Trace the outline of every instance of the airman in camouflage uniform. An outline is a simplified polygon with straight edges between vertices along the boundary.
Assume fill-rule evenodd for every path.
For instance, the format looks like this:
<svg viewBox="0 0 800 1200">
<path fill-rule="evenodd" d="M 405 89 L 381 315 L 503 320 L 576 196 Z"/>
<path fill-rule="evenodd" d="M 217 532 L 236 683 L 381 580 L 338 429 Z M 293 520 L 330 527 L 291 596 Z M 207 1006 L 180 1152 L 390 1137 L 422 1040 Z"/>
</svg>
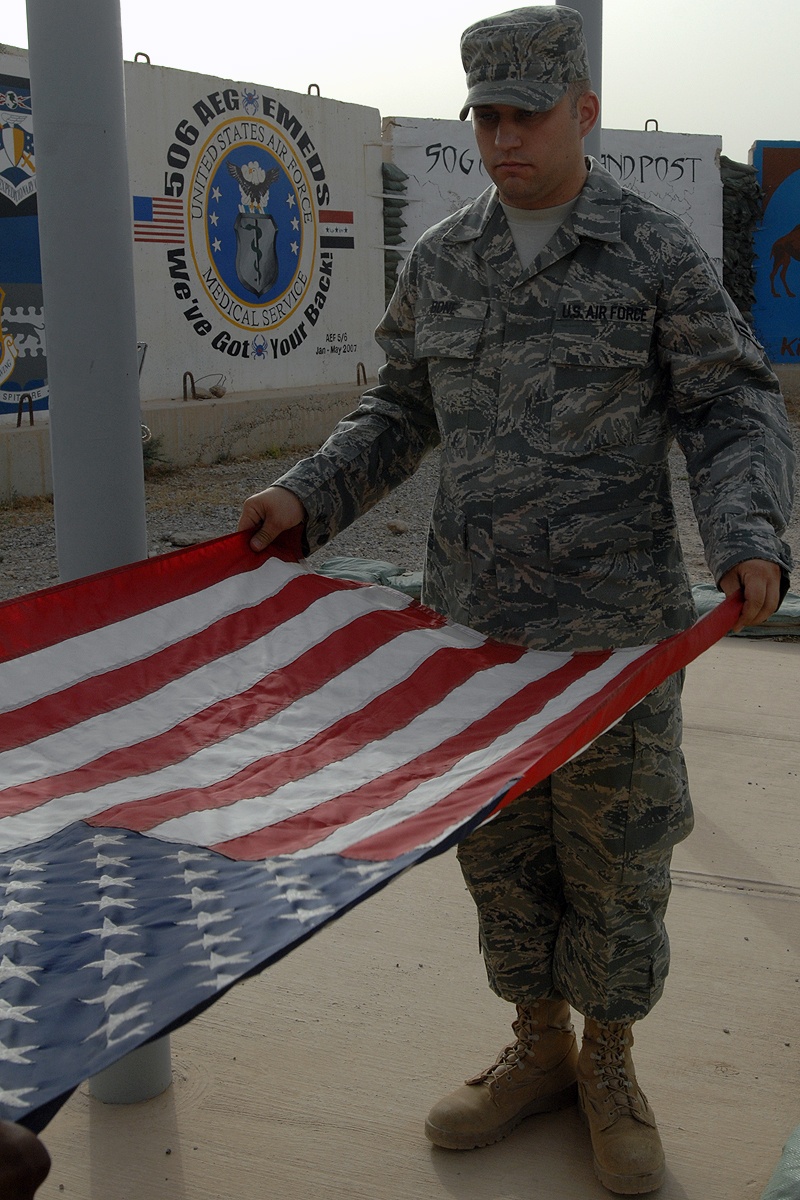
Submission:
<svg viewBox="0 0 800 1200">
<path fill-rule="evenodd" d="M 257 547 L 302 516 L 309 550 L 318 548 L 414 471 L 431 446 L 441 446 L 441 477 L 428 540 L 422 600 L 461 623 L 531 648 L 588 650 L 653 642 L 689 625 L 695 616 L 671 499 L 668 453 L 675 437 L 685 453 L 698 520 L 713 575 L 728 593 L 743 587 L 751 620 L 765 620 L 788 584 L 789 551 L 780 538 L 791 503 L 792 450 L 779 386 L 757 343 L 682 222 L 619 186 L 599 164 L 570 156 L 597 116 L 578 13 L 554 6 L 516 10 L 473 25 L 461 41 L 473 118 L 483 161 L 496 186 L 425 234 L 409 256 L 376 338 L 387 356 L 378 381 L 319 451 L 246 504 L 240 528 L 261 527 L 251 543 Z M 630 1055 L 630 1023 L 647 1014 L 662 992 L 670 954 L 664 923 L 672 847 L 690 832 L 692 815 L 680 743 L 680 677 L 672 677 L 588 750 L 463 841 L 458 856 L 479 913 L 480 941 L 492 989 L 517 1006 L 516 1039 L 492 1066 L 434 1107 L 425 1128 L 432 1141 L 458 1149 L 496 1142 L 524 1117 L 569 1101 L 579 1081 L 581 1105 L 590 1125 L 597 1174 L 613 1191 L 644 1192 L 661 1185 L 663 1157 L 651 1109 L 637 1085 Z M 563 223 L 529 263 L 523 263 L 509 224 L 513 208 L 555 211 L 566 201 Z M 570 1003 L 587 1018 L 580 1059 L 569 1020 Z"/>
</svg>

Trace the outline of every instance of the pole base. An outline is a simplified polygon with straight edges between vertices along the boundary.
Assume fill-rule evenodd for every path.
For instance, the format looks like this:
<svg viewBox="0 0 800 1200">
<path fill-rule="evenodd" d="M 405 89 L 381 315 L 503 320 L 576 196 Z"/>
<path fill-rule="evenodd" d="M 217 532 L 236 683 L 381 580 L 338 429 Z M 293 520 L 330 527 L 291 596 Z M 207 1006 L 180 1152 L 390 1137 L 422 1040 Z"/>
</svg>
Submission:
<svg viewBox="0 0 800 1200">
<path fill-rule="evenodd" d="M 172 1081 L 170 1046 L 169 1037 L 163 1037 L 134 1050 L 118 1062 L 89 1079 L 89 1092 L 92 1097 L 106 1104 L 131 1104 L 149 1100 L 165 1091 Z"/>
</svg>

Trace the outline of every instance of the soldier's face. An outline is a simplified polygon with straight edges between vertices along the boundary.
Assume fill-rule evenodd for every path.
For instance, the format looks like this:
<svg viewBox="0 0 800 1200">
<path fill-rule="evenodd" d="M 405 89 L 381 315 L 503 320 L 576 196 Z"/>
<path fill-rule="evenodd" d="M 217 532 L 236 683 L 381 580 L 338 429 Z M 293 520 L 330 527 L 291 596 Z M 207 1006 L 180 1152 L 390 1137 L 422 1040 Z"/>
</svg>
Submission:
<svg viewBox="0 0 800 1200">
<path fill-rule="evenodd" d="M 583 153 L 582 140 L 597 118 L 597 99 L 593 93 L 586 93 L 575 106 L 567 95 L 549 111 L 535 112 L 506 105 L 479 106 L 472 110 L 472 120 L 479 152 L 488 174 L 498 188 L 501 200 L 510 206 L 527 209 L 545 208 L 568 202 L 577 195 L 585 182 L 586 168 Z"/>
</svg>

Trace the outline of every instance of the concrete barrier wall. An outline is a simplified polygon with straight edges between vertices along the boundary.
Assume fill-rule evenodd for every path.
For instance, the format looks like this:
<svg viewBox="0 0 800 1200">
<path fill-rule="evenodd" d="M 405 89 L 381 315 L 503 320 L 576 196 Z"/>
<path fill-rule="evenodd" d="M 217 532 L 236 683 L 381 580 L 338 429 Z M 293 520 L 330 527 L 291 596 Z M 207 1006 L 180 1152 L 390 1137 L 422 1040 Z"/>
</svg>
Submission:
<svg viewBox="0 0 800 1200">
<path fill-rule="evenodd" d="M 271 446 L 299 446 L 321 441 L 358 393 L 357 381 L 374 381 L 381 358 L 372 334 L 384 308 L 380 114 L 373 108 L 136 62 L 125 64 L 127 142 L 132 200 L 137 337 L 146 347 L 139 377 L 144 421 L 161 441 L 161 453 L 175 464 L 212 461 L 226 454 L 260 453 Z M 0 499 L 51 491 L 47 422 L 50 397 L 47 377 L 46 326 L 39 267 L 34 126 L 26 52 L 0 46 Z M 208 400 L 182 400 L 185 378 L 189 396 L 213 393 Z M 25 397 L 22 424 L 16 427 L 19 398 Z M 28 396 L 36 425 L 29 426 Z"/>
<path fill-rule="evenodd" d="M 143 406 L 142 418 L 168 461 L 177 465 L 210 464 L 228 458 L 254 456 L 269 450 L 296 449 L 319 446 L 339 419 L 354 408 L 362 388 L 351 385 L 340 385 L 309 392 L 303 389 L 287 390 L 278 394 L 241 394 L 220 400 L 156 402 Z"/>
<path fill-rule="evenodd" d="M 314 389 L 287 389 L 275 392 L 242 393 L 220 399 L 153 401 L 142 406 L 142 420 L 157 441 L 159 457 L 176 466 L 216 463 L 227 458 L 261 454 L 272 449 L 315 447 L 322 443 L 338 419 L 353 409 L 363 388 L 352 383 Z M 26 416 L 19 428 L 12 422 L 0 425 L 0 505 L 16 496 L 51 495 L 52 491 L 49 426 L 46 416 L 31 427 Z"/>
<path fill-rule="evenodd" d="M 15 412 L 19 397 L 24 395 L 26 410 L 29 404 L 37 414 L 47 410 L 49 397 L 38 230 L 38 206 L 30 86 L 26 53 L 0 46 L 0 420 L 4 413 Z"/>
<path fill-rule="evenodd" d="M 12 426 L 0 427 L 0 504 L 7 502 L 17 496 L 36 496 L 53 494 L 50 450 L 49 425 L 45 423 L 32 426 L 26 424 L 17 429 Z"/>
<path fill-rule="evenodd" d="M 354 379 L 358 361 L 373 375 L 379 362 L 372 334 L 383 307 L 380 115 L 376 109 L 139 63 L 125 63 L 128 148 L 134 211 L 134 254 L 138 338 L 149 345 L 139 383 L 143 402 L 179 397 L 185 370 L 206 386 L 222 386 L 227 392 L 340 386 Z"/>
<path fill-rule="evenodd" d="M 651 131 L 603 130 L 601 159 L 604 166 L 622 184 L 683 219 L 722 275 L 723 257 L 723 186 L 720 172 L 721 138 L 717 136 Z"/>
<path fill-rule="evenodd" d="M 722 185 L 719 166 L 721 140 L 718 136 L 645 131 L 605 130 L 603 136 L 601 157 L 603 164 L 618 181 L 683 219 L 722 272 Z M 387 148 L 386 157 L 406 174 L 405 187 L 394 194 L 407 202 L 401 216 L 406 225 L 397 248 L 401 255 L 409 250 L 422 232 L 480 194 L 490 184 L 477 153 L 470 122 L 398 117 L 383 120 L 383 134 Z"/>
</svg>

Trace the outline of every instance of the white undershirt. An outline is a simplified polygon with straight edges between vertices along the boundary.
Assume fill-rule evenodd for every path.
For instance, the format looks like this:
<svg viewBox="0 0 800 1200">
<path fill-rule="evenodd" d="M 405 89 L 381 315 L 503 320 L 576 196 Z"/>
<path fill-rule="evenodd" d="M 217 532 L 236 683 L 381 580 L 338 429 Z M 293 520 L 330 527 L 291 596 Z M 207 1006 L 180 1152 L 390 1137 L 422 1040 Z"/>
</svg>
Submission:
<svg viewBox="0 0 800 1200">
<path fill-rule="evenodd" d="M 501 202 L 522 267 L 527 269 L 572 211 L 578 200 L 577 196 L 565 204 L 543 209 L 523 209 L 509 206 Z"/>
</svg>

